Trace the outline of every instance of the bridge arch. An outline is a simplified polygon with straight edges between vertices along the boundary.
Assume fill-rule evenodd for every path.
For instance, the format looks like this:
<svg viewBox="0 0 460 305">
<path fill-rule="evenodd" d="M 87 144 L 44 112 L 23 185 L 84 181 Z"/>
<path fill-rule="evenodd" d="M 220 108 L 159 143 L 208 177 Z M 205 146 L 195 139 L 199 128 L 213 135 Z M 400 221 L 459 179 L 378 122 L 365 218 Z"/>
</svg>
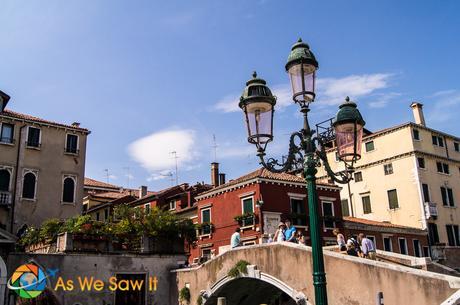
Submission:
<svg viewBox="0 0 460 305">
<path fill-rule="evenodd" d="M 269 304 L 273 303 L 287 305 L 311 305 L 306 296 L 302 293 L 297 291 L 279 279 L 269 274 L 259 271 L 255 265 L 249 265 L 247 274 L 235 278 L 227 275 L 221 278 L 210 286 L 209 290 L 200 291 L 205 305 L 216 305 L 218 297 L 227 297 L 227 304 L 239 304 L 243 305 L 250 304 Z"/>
</svg>

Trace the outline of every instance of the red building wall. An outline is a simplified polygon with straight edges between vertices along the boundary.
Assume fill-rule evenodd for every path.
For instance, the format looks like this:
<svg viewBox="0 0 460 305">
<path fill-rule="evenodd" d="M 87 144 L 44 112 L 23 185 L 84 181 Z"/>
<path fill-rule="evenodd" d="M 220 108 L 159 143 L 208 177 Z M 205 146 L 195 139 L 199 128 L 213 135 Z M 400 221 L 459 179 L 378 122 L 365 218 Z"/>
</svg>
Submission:
<svg viewBox="0 0 460 305">
<path fill-rule="evenodd" d="M 259 243 L 264 232 L 263 211 L 281 213 L 281 220 L 284 220 L 291 215 L 290 198 L 289 194 L 306 194 L 306 188 L 287 183 L 280 183 L 263 182 L 251 184 L 208 198 L 197 201 L 198 211 L 197 223 L 201 223 L 202 210 L 211 207 L 211 223 L 215 226 L 210 236 L 201 236 L 196 244 L 192 249 L 190 259 L 191 262 L 202 255 L 202 249 L 212 249 L 216 255 L 219 254 L 219 247 L 225 246 L 229 246 L 231 236 L 240 225 L 234 219 L 234 217 L 242 214 L 242 198 L 253 197 L 254 207 L 254 212 L 256 216 L 256 222 L 254 226 L 250 228 L 243 229 L 241 233 L 241 240 L 245 242 L 254 242 Z M 337 219 L 336 225 L 341 229 L 342 221 L 341 223 L 342 215 L 340 201 L 340 196 L 338 188 L 325 188 L 318 187 L 318 194 L 319 198 L 328 197 L 334 204 L 334 214 Z M 324 237 L 328 237 L 334 240 L 332 230 L 321 230 Z M 308 218 L 307 196 L 303 200 Z M 256 202 L 263 199 L 263 204 L 260 208 L 256 206 Z M 321 199 L 318 200 L 320 214 L 322 214 Z"/>
</svg>

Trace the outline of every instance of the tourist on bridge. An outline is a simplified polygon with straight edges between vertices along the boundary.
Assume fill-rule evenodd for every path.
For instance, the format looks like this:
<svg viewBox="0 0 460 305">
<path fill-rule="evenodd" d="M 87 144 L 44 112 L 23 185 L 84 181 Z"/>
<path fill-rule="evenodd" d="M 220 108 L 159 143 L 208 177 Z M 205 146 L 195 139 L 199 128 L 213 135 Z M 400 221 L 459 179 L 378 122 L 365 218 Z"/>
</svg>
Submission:
<svg viewBox="0 0 460 305">
<path fill-rule="evenodd" d="M 343 234 L 341 233 L 340 233 L 339 229 L 334 229 L 333 232 L 337 239 L 337 243 L 340 251 L 347 251 L 347 248 L 345 238 Z"/>
<path fill-rule="evenodd" d="M 361 243 L 361 248 L 363 255 L 363 257 L 373 260 L 376 260 L 376 249 L 374 243 L 373 244 L 372 240 L 368 239 L 364 233 L 360 233 L 358 237 Z"/>
<path fill-rule="evenodd" d="M 285 241 L 285 224 L 282 222 L 280 222 L 274 236 L 274 241 L 278 242 Z"/>
<path fill-rule="evenodd" d="M 304 235 L 301 231 L 298 231 L 297 234 L 296 239 L 298 244 L 306 245 L 306 239 Z"/>
<path fill-rule="evenodd" d="M 285 237 L 286 241 L 295 243 L 297 242 L 296 237 L 296 228 L 293 226 L 291 226 L 291 221 L 288 219 L 286 219 L 285 222 L 286 228 L 285 233 Z"/>
<path fill-rule="evenodd" d="M 240 246 L 241 242 L 240 232 L 240 228 L 236 228 L 235 231 L 236 232 L 232 234 L 231 239 L 231 248 L 234 248 Z"/>
</svg>

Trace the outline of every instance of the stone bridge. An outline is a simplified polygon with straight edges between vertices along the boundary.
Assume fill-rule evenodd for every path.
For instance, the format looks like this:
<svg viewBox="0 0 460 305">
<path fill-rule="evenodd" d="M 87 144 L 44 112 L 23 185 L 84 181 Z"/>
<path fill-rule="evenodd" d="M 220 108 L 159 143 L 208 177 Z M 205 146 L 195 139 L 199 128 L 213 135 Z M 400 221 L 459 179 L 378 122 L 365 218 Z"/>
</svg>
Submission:
<svg viewBox="0 0 460 305">
<path fill-rule="evenodd" d="M 314 304 L 314 291 L 312 283 L 312 259 L 310 247 L 288 243 L 273 243 L 253 246 L 241 247 L 224 253 L 198 267 L 173 271 L 177 286 L 173 285 L 172 299 L 178 300 L 178 291 L 187 286 L 190 291 L 190 304 L 216 305 L 218 297 L 225 297 L 228 305 L 289 304 Z M 381 292 L 384 298 L 384 304 L 411 305 L 460 304 L 460 278 L 408 267 L 386 262 L 368 260 L 330 251 L 324 251 L 325 268 L 327 275 L 329 305 L 376 305 L 377 295 Z M 249 265 L 245 274 L 235 277 L 229 276 L 228 272 L 241 260 L 247 261 Z"/>
</svg>

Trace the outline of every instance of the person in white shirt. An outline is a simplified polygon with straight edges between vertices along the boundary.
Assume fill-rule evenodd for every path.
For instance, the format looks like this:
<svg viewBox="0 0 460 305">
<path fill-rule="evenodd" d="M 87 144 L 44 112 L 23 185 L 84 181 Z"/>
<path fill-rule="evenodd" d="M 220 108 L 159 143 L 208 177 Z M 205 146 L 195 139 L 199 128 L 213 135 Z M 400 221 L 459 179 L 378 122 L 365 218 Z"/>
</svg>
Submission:
<svg viewBox="0 0 460 305">
<path fill-rule="evenodd" d="M 234 248 L 240 246 L 241 239 L 240 236 L 240 228 L 236 228 L 235 233 L 232 234 L 231 239 L 231 248 Z"/>
<path fill-rule="evenodd" d="M 286 227 L 284 223 L 282 222 L 280 222 L 277 231 L 275 233 L 274 237 L 274 241 L 278 242 L 285 241 L 285 227 Z"/>
</svg>

